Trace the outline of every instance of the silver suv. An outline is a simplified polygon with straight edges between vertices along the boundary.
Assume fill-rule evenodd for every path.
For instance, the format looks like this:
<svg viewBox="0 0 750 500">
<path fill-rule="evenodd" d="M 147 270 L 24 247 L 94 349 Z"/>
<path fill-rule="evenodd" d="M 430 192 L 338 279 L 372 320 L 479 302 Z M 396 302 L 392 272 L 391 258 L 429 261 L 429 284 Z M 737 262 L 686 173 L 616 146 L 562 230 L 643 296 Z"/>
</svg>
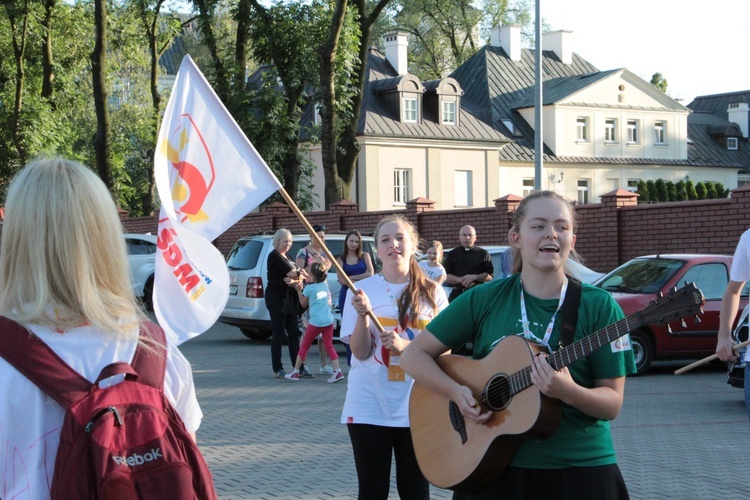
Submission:
<svg viewBox="0 0 750 500">
<path fill-rule="evenodd" d="M 264 296 L 267 277 L 267 261 L 269 253 L 273 250 L 273 235 L 258 235 L 242 238 L 235 243 L 226 260 L 230 277 L 230 288 L 228 301 L 219 319 L 223 323 L 238 327 L 246 337 L 258 340 L 267 339 L 271 334 L 271 323 L 269 314 L 265 304 Z M 326 234 L 325 244 L 334 256 L 340 255 L 343 249 L 345 234 Z M 337 313 L 338 297 L 340 287 L 334 267 L 328 273 L 327 282 L 332 294 L 335 313 Z M 299 250 L 310 243 L 310 238 L 308 234 L 293 235 L 293 244 L 287 254 L 294 258 Z M 363 250 L 371 255 L 377 269 L 377 260 L 372 237 L 363 236 Z M 336 319 L 341 316 L 335 314 Z"/>
</svg>

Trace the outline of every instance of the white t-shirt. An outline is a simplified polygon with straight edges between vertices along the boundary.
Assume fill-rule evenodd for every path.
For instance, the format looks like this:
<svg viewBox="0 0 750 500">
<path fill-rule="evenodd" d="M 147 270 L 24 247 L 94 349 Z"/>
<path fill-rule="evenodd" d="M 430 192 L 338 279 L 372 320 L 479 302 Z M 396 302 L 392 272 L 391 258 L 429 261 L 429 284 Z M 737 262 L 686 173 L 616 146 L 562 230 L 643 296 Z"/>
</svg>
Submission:
<svg viewBox="0 0 750 500">
<path fill-rule="evenodd" d="M 431 280 L 436 281 L 440 278 L 439 277 L 446 274 L 445 268 L 440 264 L 434 267 L 429 267 L 429 261 L 424 260 L 419 262 L 420 267 Z"/>
<path fill-rule="evenodd" d="M 388 380 L 388 370 L 383 360 L 383 346 L 377 329 L 371 323 L 370 332 L 375 344 L 373 352 L 364 362 L 352 356 L 347 385 L 347 393 L 340 422 L 344 424 L 353 423 L 367 424 L 391 427 L 409 427 L 408 405 L 413 379 L 407 375 L 405 382 L 392 382 Z M 397 308 L 395 302 L 407 285 L 387 283 L 393 298 L 388 292 L 379 274 L 359 281 L 356 286 L 368 296 L 373 312 L 386 331 L 397 327 Z M 444 290 L 439 285 L 436 289 L 437 311 L 422 311 L 417 320 L 417 325 L 408 327 L 401 335 L 411 340 L 420 333 L 437 313 L 447 307 L 448 303 Z M 349 300 L 345 303 L 340 334 L 342 342 L 348 343 L 356 323 L 357 314 Z"/>
<path fill-rule="evenodd" d="M 0 475 L 0 497 L 7 499 L 18 498 L 38 500 L 50 498 L 50 488 L 65 410 L 44 393 L 0 356 Z M 106 335 L 89 326 L 79 327 L 62 334 L 38 325 L 26 325 L 30 330 L 38 336 L 71 367 L 93 383 L 106 365 L 118 361 L 132 361 L 136 346 L 135 340 L 125 340 Z M 168 354 L 164 388 L 165 394 L 183 420 L 188 431 L 195 432 L 200 425 L 202 414 L 196 398 L 190 363 L 168 339 Z"/>
<path fill-rule="evenodd" d="M 730 272 L 730 280 L 738 282 L 743 282 L 750 281 L 750 230 L 748 230 L 743 233 L 737 246 L 734 255 Z M 750 362 L 750 348 L 745 353 L 745 363 Z"/>
</svg>

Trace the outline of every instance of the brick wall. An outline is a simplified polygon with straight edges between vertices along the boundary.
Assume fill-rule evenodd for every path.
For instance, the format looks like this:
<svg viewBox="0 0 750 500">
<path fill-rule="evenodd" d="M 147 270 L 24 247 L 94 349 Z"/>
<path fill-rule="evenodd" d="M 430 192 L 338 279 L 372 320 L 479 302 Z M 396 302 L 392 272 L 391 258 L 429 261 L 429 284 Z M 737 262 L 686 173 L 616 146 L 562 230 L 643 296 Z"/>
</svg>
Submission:
<svg viewBox="0 0 750 500">
<path fill-rule="evenodd" d="M 750 226 L 750 185 L 732 191 L 729 199 L 637 205 L 637 195 L 620 189 L 604 195 L 601 203 L 576 206 L 578 224 L 576 248 L 584 258 L 587 266 L 599 271 L 607 271 L 636 256 L 659 253 L 719 253 L 732 254 L 742 232 Z M 447 249 L 456 246 L 460 227 L 467 224 L 476 227 L 479 245 L 506 245 L 511 215 L 521 200 L 519 196 L 509 195 L 495 201 L 495 207 L 476 209 L 435 211 L 433 201 L 421 198 L 410 201 L 401 213 L 414 223 L 425 241 L 440 240 Z M 295 232 L 303 232 L 303 226 L 287 205 L 274 203 L 265 207 L 263 212 L 249 214 L 213 242 L 225 256 L 239 237 L 263 232 L 273 232 L 282 227 Z M 311 224 L 325 224 L 328 233 L 344 233 L 357 228 L 364 234 L 371 234 L 378 220 L 392 212 L 358 212 L 356 203 L 342 201 L 331 205 L 330 210 L 305 214 Z M 140 233 L 147 232 L 156 233 L 158 223 L 156 216 L 133 218 L 123 216 L 122 222 L 126 232 Z"/>
</svg>

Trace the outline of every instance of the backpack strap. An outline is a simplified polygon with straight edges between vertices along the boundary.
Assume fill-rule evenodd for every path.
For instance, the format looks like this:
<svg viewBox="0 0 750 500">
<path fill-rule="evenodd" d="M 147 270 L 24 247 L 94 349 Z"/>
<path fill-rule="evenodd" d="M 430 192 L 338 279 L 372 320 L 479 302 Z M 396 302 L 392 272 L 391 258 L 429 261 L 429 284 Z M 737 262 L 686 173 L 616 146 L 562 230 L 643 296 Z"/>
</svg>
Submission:
<svg viewBox="0 0 750 500">
<path fill-rule="evenodd" d="M 84 397 L 90 392 L 92 384 L 69 366 L 46 344 L 30 331 L 18 323 L 8 318 L 0 316 L 0 333 L 2 340 L 0 344 L 0 355 L 27 378 L 64 408 L 69 409 L 78 401 Z"/>
<path fill-rule="evenodd" d="M 158 389 L 163 389 L 167 360 L 166 336 L 164 330 L 158 325 L 152 322 L 148 321 L 143 324 L 140 333 L 140 337 L 146 337 L 145 346 L 139 343 L 137 347 L 132 361 L 130 364 L 137 374 L 140 382 Z"/>
<path fill-rule="evenodd" d="M 580 302 L 582 287 L 581 282 L 575 279 L 569 278 L 569 283 L 567 293 L 562 306 L 563 311 L 562 318 L 562 330 L 560 340 L 561 348 L 571 344 L 573 340 L 577 324 L 578 314 L 578 310 Z"/>
<path fill-rule="evenodd" d="M 6 317 L 0 316 L 0 356 L 64 408 L 69 409 L 90 392 L 93 384 L 63 361 L 50 347 L 25 327 Z M 138 378 L 140 382 L 159 389 L 163 388 L 166 366 L 166 340 L 164 332 L 158 325 L 147 321 L 139 334 L 150 337 L 149 347 L 144 348 L 139 342 L 132 363 L 116 362 L 105 367 L 98 377 L 96 383 L 113 375 L 122 374 L 131 379 Z"/>
</svg>

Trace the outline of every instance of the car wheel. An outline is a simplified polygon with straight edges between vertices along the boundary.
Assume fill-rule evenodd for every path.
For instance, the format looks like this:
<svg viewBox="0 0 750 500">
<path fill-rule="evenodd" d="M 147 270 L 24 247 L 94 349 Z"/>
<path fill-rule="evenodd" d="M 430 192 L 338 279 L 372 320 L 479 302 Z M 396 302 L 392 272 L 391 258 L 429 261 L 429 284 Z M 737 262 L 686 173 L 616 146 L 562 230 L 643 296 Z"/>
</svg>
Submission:
<svg viewBox="0 0 750 500">
<path fill-rule="evenodd" d="M 638 376 L 646 372 L 649 368 L 652 362 L 654 349 L 653 345 L 647 334 L 639 330 L 640 331 L 631 332 L 630 337 L 637 373 Z"/>
<path fill-rule="evenodd" d="M 151 275 L 145 283 L 144 288 L 143 302 L 147 310 L 152 311 L 153 309 L 153 295 L 154 275 Z"/>
<path fill-rule="evenodd" d="M 257 330 L 244 328 L 240 328 L 243 335 L 252 340 L 264 340 L 270 338 L 273 332 L 266 330 Z"/>
</svg>

